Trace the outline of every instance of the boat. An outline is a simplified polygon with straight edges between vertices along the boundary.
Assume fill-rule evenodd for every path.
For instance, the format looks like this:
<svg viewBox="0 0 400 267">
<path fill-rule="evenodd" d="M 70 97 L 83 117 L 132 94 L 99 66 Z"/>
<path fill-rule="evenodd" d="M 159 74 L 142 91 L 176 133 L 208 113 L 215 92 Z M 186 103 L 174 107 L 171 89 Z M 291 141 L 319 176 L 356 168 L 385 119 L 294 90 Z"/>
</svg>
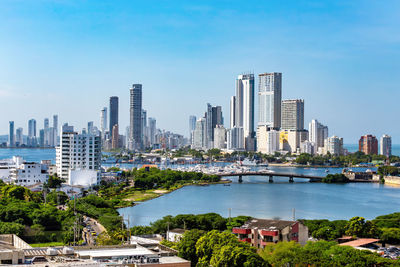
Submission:
<svg viewBox="0 0 400 267">
<path fill-rule="evenodd" d="M 259 167 L 263 166 L 261 167 L 268 167 L 268 164 L 266 163 L 258 163 L 255 159 L 251 160 L 247 158 L 242 161 L 237 161 L 237 163 L 241 166 L 246 166 Z"/>
</svg>

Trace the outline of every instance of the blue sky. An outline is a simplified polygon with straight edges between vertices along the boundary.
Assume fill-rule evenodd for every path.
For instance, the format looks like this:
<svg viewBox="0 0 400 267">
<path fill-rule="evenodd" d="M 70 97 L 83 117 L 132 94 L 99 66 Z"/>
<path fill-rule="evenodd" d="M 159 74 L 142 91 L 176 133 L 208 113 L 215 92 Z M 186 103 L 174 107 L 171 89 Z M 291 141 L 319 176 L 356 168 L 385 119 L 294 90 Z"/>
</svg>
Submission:
<svg viewBox="0 0 400 267">
<path fill-rule="evenodd" d="M 379 136 L 385 133 L 392 135 L 395 143 L 400 143 L 400 126 L 398 119 L 400 92 L 400 0 L 377 1 L 359 0 L 344 1 L 141 1 L 1 0 L 0 6 L 0 132 L 6 134 L 9 120 L 14 120 L 17 127 L 27 128 L 28 118 L 37 118 L 39 127 L 43 127 L 43 118 L 59 114 L 59 122 L 67 122 L 83 128 L 90 119 L 99 124 L 100 109 L 108 104 L 109 95 L 120 96 L 120 122 L 122 130 L 129 123 L 129 88 L 132 83 L 143 83 L 144 106 L 150 116 L 155 117 L 160 128 L 187 134 L 189 114 L 202 115 L 208 102 L 223 107 L 225 121 L 229 122 L 229 97 L 234 94 L 235 77 L 242 72 L 262 73 L 275 71 L 283 73 L 283 98 L 305 98 L 306 122 L 314 118 L 329 126 L 331 135 L 335 134 L 345 138 L 345 143 L 355 143 L 362 134 L 371 133 Z"/>
</svg>

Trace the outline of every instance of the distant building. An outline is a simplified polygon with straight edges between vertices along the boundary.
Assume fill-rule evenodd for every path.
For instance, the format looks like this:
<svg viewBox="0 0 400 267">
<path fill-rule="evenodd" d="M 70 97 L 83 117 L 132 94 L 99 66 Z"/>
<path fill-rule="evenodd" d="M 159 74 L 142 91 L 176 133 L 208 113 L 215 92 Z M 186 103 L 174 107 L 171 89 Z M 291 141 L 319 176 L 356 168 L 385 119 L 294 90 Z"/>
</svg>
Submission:
<svg viewBox="0 0 400 267">
<path fill-rule="evenodd" d="M 359 141 L 359 151 L 362 152 L 367 155 L 376 154 L 374 155 L 378 154 L 378 141 L 376 137 L 372 135 L 364 135 L 363 137 L 362 135 Z"/>
<path fill-rule="evenodd" d="M 15 139 L 15 143 L 17 147 L 24 145 L 23 136 L 23 128 L 19 127 L 18 129 L 17 127 Z"/>
<path fill-rule="evenodd" d="M 111 98 L 110 96 L 109 110 L 110 114 L 109 119 L 109 131 L 112 133 L 113 126 L 118 124 L 119 100 L 117 96 L 112 96 Z"/>
<path fill-rule="evenodd" d="M 57 146 L 58 144 L 58 139 L 59 141 L 58 134 L 58 115 L 53 115 L 53 130 L 54 128 L 53 136 L 54 140 L 53 142 L 54 146 Z"/>
<path fill-rule="evenodd" d="M 392 154 L 392 145 L 391 136 L 384 134 L 380 139 L 380 155 L 385 155 L 383 156 L 390 157 Z"/>
<path fill-rule="evenodd" d="M 44 183 L 48 181 L 49 176 L 47 170 L 47 166 L 39 163 L 29 162 L 24 162 L 10 169 L 10 179 L 11 183 L 18 185 L 24 186 L 28 186 L 33 185 L 39 183 Z"/>
<path fill-rule="evenodd" d="M 15 142 L 14 127 L 14 121 L 10 121 L 9 124 L 9 130 L 8 145 L 9 147 L 13 147 L 15 146 Z"/>
<path fill-rule="evenodd" d="M 32 119 L 28 121 L 28 136 L 27 143 L 28 147 L 36 147 L 37 143 L 36 126 L 36 120 L 34 119 Z"/>
<path fill-rule="evenodd" d="M 236 82 L 236 96 L 231 99 L 235 101 L 233 104 L 231 101 L 231 124 L 233 123 L 232 118 L 234 118 L 234 125 L 231 125 L 231 130 L 234 128 L 238 129 L 242 129 L 243 133 L 242 138 L 243 136 L 243 141 L 238 142 L 244 144 L 244 149 L 248 151 L 255 151 L 255 143 L 254 120 L 254 74 L 244 74 L 237 77 Z M 233 133 L 238 130 L 235 129 Z M 233 106 L 234 108 L 234 113 L 233 110 Z"/>
<path fill-rule="evenodd" d="M 89 121 L 88 123 L 87 132 L 89 134 L 93 134 L 94 130 L 94 123 L 93 121 Z"/>
<path fill-rule="evenodd" d="M 227 149 L 230 151 L 241 151 L 245 150 L 244 137 L 244 131 L 242 127 L 233 127 L 227 131 Z"/>
<path fill-rule="evenodd" d="M 100 128 L 102 140 L 105 140 L 105 137 L 107 129 L 107 107 L 105 107 L 101 110 L 100 115 Z"/>
<path fill-rule="evenodd" d="M 193 142 L 193 133 L 195 129 L 196 125 L 196 120 L 197 120 L 196 116 L 192 115 L 189 118 L 189 138 L 191 145 Z"/>
<path fill-rule="evenodd" d="M 314 149 L 315 153 L 317 152 L 319 148 L 323 148 L 324 146 L 324 141 L 329 135 L 328 127 L 318 122 L 317 120 L 313 119 L 309 124 L 309 141 L 313 143 L 314 145 Z"/>
<path fill-rule="evenodd" d="M 118 124 L 117 124 L 113 126 L 112 131 L 112 142 L 111 140 L 112 144 L 111 147 L 112 149 L 116 149 L 120 147 L 119 144 L 119 133 L 118 135 L 119 129 Z"/>
<path fill-rule="evenodd" d="M 270 128 L 266 126 L 258 126 L 257 131 L 257 152 L 260 152 L 266 154 L 273 154 L 278 151 L 279 151 L 279 131 Z"/>
<path fill-rule="evenodd" d="M 282 117 L 281 122 L 281 129 L 288 130 L 303 130 L 304 128 L 304 100 L 296 99 L 294 100 L 284 100 L 283 99 L 281 108 L 282 112 L 281 117 Z"/>
<path fill-rule="evenodd" d="M 315 154 L 314 149 L 314 143 L 307 140 L 305 141 L 303 141 L 300 145 L 300 153 L 304 153 L 311 154 L 311 155 Z"/>
<path fill-rule="evenodd" d="M 207 148 L 206 126 L 206 122 L 205 118 L 200 118 L 196 121 L 196 125 L 193 136 L 193 143 L 192 147 L 193 149 L 206 150 Z"/>
<path fill-rule="evenodd" d="M 75 132 L 73 127 L 66 124 L 62 126 L 62 130 L 60 134 L 60 145 L 56 149 L 56 157 L 57 175 L 62 178 L 67 180 L 70 185 L 82 185 L 89 186 L 98 183 L 100 178 L 100 172 L 99 174 L 101 159 L 101 139 L 99 135 L 95 135 L 89 134 L 84 131 L 81 133 Z M 94 184 L 93 180 L 93 175 L 95 174 L 97 178 Z"/>
<path fill-rule="evenodd" d="M 236 227 L 231 230 L 237 236 L 240 241 L 249 243 L 253 247 L 260 249 L 265 248 L 267 245 L 272 244 L 279 242 L 287 242 L 294 241 L 304 245 L 308 242 L 308 228 L 302 223 L 298 221 L 267 220 L 263 219 L 252 219 L 240 227 Z"/>
<path fill-rule="evenodd" d="M 282 73 L 274 72 L 272 73 L 265 73 L 259 74 L 259 88 L 258 92 L 259 100 L 259 120 L 258 125 L 267 126 L 274 129 L 278 129 L 281 128 L 281 116 L 282 82 Z"/>
<path fill-rule="evenodd" d="M 226 130 L 223 125 L 216 125 L 216 127 L 214 129 L 214 148 L 221 149 L 225 149 L 226 147 Z"/>
<path fill-rule="evenodd" d="M 142 150 L 142 137 L 143 133 L 142 124 L 142 84 L 133 84 L 130 90 L 130 142 L 132 142 L 132 147 L 129 149 Z"/>
<path fill-rule="evenodd" d="M 325 153 L 323 154 L 327 154 L 329 153 L 332 155 L 339 156 L 344 154 L 343 143 L 343 138 L 340 138 L 336 136 L 332 136 L 325 139 L 324 149 Z"/>
<path fill-rule="evenodd" d="M 279 145 L 280 150 L 285 151 L 291 152 L 292 153 L 296 153 L 300 151 L 300 144 L 308 139 L 308 131 L 304 130 L 281 130 L 280 132 Z"/>
</svg>

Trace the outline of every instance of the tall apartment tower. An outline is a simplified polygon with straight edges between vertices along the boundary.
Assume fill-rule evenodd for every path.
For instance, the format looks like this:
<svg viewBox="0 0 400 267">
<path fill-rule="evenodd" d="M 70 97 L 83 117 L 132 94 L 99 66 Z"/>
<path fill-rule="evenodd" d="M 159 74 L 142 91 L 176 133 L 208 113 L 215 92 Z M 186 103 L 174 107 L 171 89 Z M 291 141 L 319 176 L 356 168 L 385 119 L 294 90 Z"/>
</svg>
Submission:
<svg viewBox="0 0 400 267">
<path fill-rule="evenodd" d="M 49 146 L 49 138 L 50 134 L 49 130 L 50 132 L 49 124 L 49 120 L 50 119 L 46 118 L 44 120 L 44 146 Z"/>
<path fill-rule="evenodd" d="M 274 72 L 272 73 L 265 73 L 259 74 L 259 87 L 258 91 L 259 101 L 259 120 L 258 125 L 265 126 L 276 129 L 279 129 L 281 126 L 281 112 L 282 90 L 282 73 Z"/>
<path fill-rule="evenodd" d="M 362 135 L 359 141 L 359 151 L 362 152 L 367 155 L 374 154 L 378 154 L 378 141 L 376 137 L 372 135 L 364 135 L 363 137 Z"/>
<path fill-rule="evenodd" d="M 245 150 L 250 151 L 255 151 L 255 145 L 254 118 L 254 74 L 244 74 L 237 77 L 236 82 L 236 92 L 234 108 L 235 112 L 231 116 L 231 121 L 234 117 L 234 127 L 243 128 L 243 133 L 244 143 Z M 233 105 L 231 102 L 231 111 Z"/>
<path fill-rule="evenodd" d="M 13 147 L 15 146 L 15 142 L 14 125 L 14 121 L 9 121 L 9 137 L 8 139 L 9 147 Z"/>
<path fill-rule="evenodd" d="M 133 84 L 130 90 L 130 141 L 133 143 L 131 149 L 142 149 L 142 84 Z"/>
<path fill-rule="evenodd" d="M 150 144 L 153 145 L 156 143 L 156 137 L 155 139 L 157 129 L 156 126 L 156 119 L 151 117 L 149 117 L 148 120 L 149 130 L 149 134 Z"/>
<path fill-rule="evenodd" d="M 230 128 L 231 128 L 235 127 L 236 119 L 235 114 L 236 116 L 236 97 L 234 96 L 232 96 L 230 100 Z"/>
<path fill-rule="evenodd" d="M 193 131 L 195 130 L 196 124 L 196 120 L 197 120 L 196 116 L 192 115 L 189 118 L 189 135 L 191 145 L 193 142 Z"/>
<path fill-rule="evenodd" d="M 214 141 L 214 129 L 215 129 L 217 125 L 222 125 L 223 123 L 222 109 L 221 106 L 212 106 L 209 104 L 207 104 L 207 109 L 205 118 L 206 120 L 206 138 L 207 148 L 212 148 L 214 147 L 213 143 Z"/>
<path fill-rule="evenodd" d="M 328 127 L 323 125 L 316 120 L 314 118 L 309 124 L 309 141 L 313 143 L 316 151 L 320 148 L 324 147 L 324 140 L 329 137 L 328 136 L 329 134 Z"/>
<path fill-rule="evenodd" d="M 101 147 L 100 136 L 87 133 L 83 131 L 81 133 L 75 132 L 73 126 L 69 126 L 68 124 L 64 124 L 60 133 L 60 145 L 56 149 L 56 157 L 57 175 L 61 178 L 71 181 L 71 171 L 81 172 L 80 176 L 82 179 L 88 176 L 93 176 L 99 183 L 100 177 L 99 173 L 101 160 Z M 75 173 L 73 177 L 77 177 Z"/>
<path fill-rule="evenodd" d="M 100 124 L 101 136 L 103 140 L 105 136 L 105 132 L 107 131 L 107 108 L 105 107 L 101 110 L 100 115 Z"/>
<path fill-rule="evenodd" d="M 22 146 L 24 144 L 23 141 L 23 128 L 20 127 L 16 129 L 15 144 L 17 146 Z"/>
<path fill-rule="evenodd" d="M 36 133 L 36 120 L 34 119 L 32 119 L 28 121 L 28 138 L 27 143 L 29 147 L 33 147 L 36 146 L 37 142 Z"/>
<path fill-rule="evenodd" d="M 283 100 L 281 106 L 281 112 L 282 110 L 281 117 L 282 117 L 281 122 L 281 129 L 286 130 L 304 130 L 304 100 L 297 99 L 295 100 Z"/>
<path fill-rule="evenodd" d="M 109 129 L 112 135 L 112 130 L 114 125 L 118 125 L 118 115 L 119 109 L 118 104 L 119 100 L 117 96 L 112 96 L 111 98 L 110 96 L 109 111 L 110 112 L 109 119 Z"/>
<path fill-rule="evenodd" d="M 380 139 L 380 155 L 385 155 L 383 156 L 390 157 L 392 154 L 392 145 L 391 136 L 384 134 Z"/>
</svg>

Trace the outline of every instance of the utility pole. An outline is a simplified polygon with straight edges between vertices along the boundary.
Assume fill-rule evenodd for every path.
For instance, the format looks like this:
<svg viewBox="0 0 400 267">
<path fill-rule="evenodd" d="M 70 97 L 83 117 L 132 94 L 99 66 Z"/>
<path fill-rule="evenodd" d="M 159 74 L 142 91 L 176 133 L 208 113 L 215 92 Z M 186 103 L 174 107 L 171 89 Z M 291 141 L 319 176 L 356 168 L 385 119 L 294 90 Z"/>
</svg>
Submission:
<svg viewBox="0 0 400 267">
<path fill-rule="evenodd" d="M 293 208 L 292 211 L 292 216 L 294 222 L 296 220 L 295 213 L 295 208 Z"/>
<path fill-rule="evenodd" d="M 124 215 L 122 215 L 121 227 L 122 231 L 122 245 L 124 241 L 124 231 L 123 233 L 124 229 L 123 231 L 124 227 Z"/>
<path fill-rule="evenodd" d="M 231 208 L 228 208 L 229 216 L 228 222 L 230 223 L 231 221 Z"/>
<path fill-rule="evenodd" d="M 167 222 L 167 233 L 166 238 L 168 242 L 169 240 L 169 232 L 170 222 Z"/>
</svg>

